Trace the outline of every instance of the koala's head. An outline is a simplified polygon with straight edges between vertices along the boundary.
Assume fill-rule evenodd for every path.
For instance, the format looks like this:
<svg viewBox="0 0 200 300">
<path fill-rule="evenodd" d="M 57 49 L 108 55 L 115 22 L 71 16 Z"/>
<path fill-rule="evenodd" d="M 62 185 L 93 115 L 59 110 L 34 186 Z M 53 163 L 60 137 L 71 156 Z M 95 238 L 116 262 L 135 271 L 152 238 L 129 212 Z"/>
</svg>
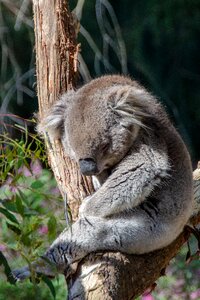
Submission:
<svg viewBox="0 0 200 300">
<path fill-rule="evenodd" d="M 51 139 L 61 139 L 64 148 L 68 155 L 79 163 L 80 169 L 83 175 L 93 175 L 101 173 L 105 169 L 111 168 L 124 158 L 137 137 L 140 129 L 143 125 L 142 121 L 147 115 L 143 108 L 139 98 L 146 95 L 144 89 L 143 92 L 130 84 L 131 80 L 118 76 L 106 76 L 92 81 L 76 91 L 71 91 L 63 95 L 59 101 L 55 104 L 39 125 L 39 131 L 47 132 Z"/>
</svg>

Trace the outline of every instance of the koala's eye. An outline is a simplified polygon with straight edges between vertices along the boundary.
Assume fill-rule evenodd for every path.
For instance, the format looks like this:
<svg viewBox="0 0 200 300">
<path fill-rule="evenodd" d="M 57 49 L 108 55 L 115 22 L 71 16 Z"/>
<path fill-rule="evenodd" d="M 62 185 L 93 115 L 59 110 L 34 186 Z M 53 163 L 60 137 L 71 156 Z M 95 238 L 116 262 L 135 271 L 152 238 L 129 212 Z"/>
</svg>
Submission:
<svg viewBox="0 0 200 300">
<path fill-rule="evenodd" d="M 101 145 L 99 150 L 101 150 L 99 151 L 104 153 L 107 152 L 110 146 L 110 145 L 109 141 L 108 143 L 105 143 Z"/>
</svg>

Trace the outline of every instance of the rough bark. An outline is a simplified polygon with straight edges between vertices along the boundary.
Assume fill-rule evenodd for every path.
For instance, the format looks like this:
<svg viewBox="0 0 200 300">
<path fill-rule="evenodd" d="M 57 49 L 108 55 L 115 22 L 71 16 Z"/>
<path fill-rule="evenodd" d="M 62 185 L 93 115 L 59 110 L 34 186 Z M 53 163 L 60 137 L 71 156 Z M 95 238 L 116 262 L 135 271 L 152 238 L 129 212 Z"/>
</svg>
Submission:
<svg viewBox="0 0 200 300">
<path fill-rule="evenodd" d="M 161 276 L 172 257 L 177 253 L 181 246 L 188 238 L 190 231 L 187 229 L 167 248 L 144 255 L 126 255 L 119 253 L 90 254 L 80 265 L 78 271 L 68 282 L 69 286 L 69 299 L 87 299 L 91 300 L 112 299 L 118 299 L 122 300 L 131 299 L 145 291 L 150 286 L 152 286 L 156 279 Z M 42 116 L 51 105 L 56 101 L 60 94 L 73 87 L 74 87 L 77 74 L 77 56 L 79 48 L 76 42 L 76 28 L 74 28 L 74 21 L 69 9 L 67 1 L 63 0 L 33 0 L 33 5 L 35 28 L 36 67 L 37 73 L 37 83 L 39 107 L 39 115 Z M 63 198 L 67 193 L 68 203 L 72 212 L 73 220 L 77 218 L 79 205 L 84 197 L 94 191 L 90 179 L 80 175 L 77 165 L 66 156 L 59 141 L 47 146 L 48 155 L 50 164 L 61 191 Z M 192 220 L 194 225 L 200 222 L 200 215 L 195 215 Z"/>
<path fill-rule="evenodd" d="M 76 42 L 76 33 L 74 24 L 74 20 L 69 10 L 67 1 L 63 0 L 33 0 L 33 6 L 35 30 L 36 71 L 37 73 L 37 86 L 39 109 L 39 117 L 42 117 L 49 107 L 58 99 L 59 95 L 75 86 L 77 74 L 77 55 L 79 50 L 79 46 Z M 82 199 L 93 191 L 90 178 L 81 176 L 76 164 L 72 161 L 64 154 L 60 142 L 56 140 L 51 146 L 47 145 L 49 161 L 60 189 L 63 196 L 67 194 L 68 198 L 68 202 L 71 209 L 73 219 L 77 219 L 78 208 Z"/>
</svg>

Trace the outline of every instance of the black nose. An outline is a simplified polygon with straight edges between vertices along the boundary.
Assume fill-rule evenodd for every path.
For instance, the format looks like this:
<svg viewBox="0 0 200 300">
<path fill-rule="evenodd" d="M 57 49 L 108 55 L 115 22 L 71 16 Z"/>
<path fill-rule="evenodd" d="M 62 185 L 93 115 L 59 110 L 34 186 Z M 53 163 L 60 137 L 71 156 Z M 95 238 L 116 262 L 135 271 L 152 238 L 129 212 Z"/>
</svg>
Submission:
<svg viewBox="0 0 200 300">
<path fill-rule="evenodd" d="M 80 159 L 79 162 L 80 169 L 82 174 L 88 176 L 90 176 L 98 173 L 98 170 L 96 162 L 95 163 L 94 159 L 90 158 L 86 158 L 84 159 Z"/>
</svg>

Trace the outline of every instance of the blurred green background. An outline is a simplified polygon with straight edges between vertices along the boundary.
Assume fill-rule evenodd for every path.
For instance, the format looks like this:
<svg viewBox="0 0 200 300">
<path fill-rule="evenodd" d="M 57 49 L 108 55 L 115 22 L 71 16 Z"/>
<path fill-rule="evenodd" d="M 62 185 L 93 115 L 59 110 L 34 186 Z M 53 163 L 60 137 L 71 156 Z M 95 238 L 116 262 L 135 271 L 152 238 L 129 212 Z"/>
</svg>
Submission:
<svg viewBox="0 0 200 300">
<path fill-rule="evenodd" d="M 81 54 L 86 64 L 92 78 L 107 73 L 126 73 L 138 80 L 157 96 L 165 105 L 175 124 L 188 146 L 193 159 L 194 167 L 200 156 L 200 140 L 199 136 L 200 128 L 200 61 L 199 57 L 200 49 L 200 0 L 147 0 L 121 0 L 100 1 L 80 0 L 78 13 L 81 17 L 81 33 L 78 38 L 82 45 Z M 1 78 L 0 82 L 1 114 L 10 113 L 18 114 L 23 117 L 29 117 L 37 110 L 36 85 L 34 55 L 34 38 L 31 5 L 31 0 L 19 1 L 8 1 L 2 0 L 0 4 L 0 42 Z M 72 10 L 76 6 L 77 0 L 68 1 Z"/>
<path fill-rule="evenodd" d="M 200 86 L 200 0 L 166 0 L 162 1 L 154 0 L 109 0 L 84 0 L 70 0 L 70 8 L 74 9 L 81 23 L 80 32 L 78 39 L 82 46 L 79 58 L 80 66 L 80 76 L 78 84 L 100 75 L 111 73 L 127 74 L 136 79 L 151 91 L 163 102 L 175 125 L 185 141 L 191 154 L 194 167 L 200 158 Z M 16 191 L 20 186 L 22 180 L 26 183 L 28 192 L 35 181 L 35 177 L 28 178 L 22 167 L 19 175 L 19 164 L 29 169 L 34 157 L 43 163 L 45 156 L 42 150 L 38 153 L 37 142 L 30 136 L 35 126 L 35 122 L 26 122 L 25 118 L 31 118 L 37 107 L 33 21 L 31 0 L 0 0 L 0 127 L 0 131 L 11 128 L 11 135 L 16 138 L 16 130 L 13 130 L 13 124 L 18 124 L 18 129 L 23 127 L 28 141 L 11 141 L 15 146 L 11 147 L 9 137 L 7 142 L 11 148 L 3 149 L 0 163 L 5 177 L 1 176 L 3 186 L 11 190 L 12 207 L 8 207 L 6 201 L 3 205 L 10 213 L 17 213 Z M 199 279 L 200 262 L 196 260 L 186 266 L 185 259 L 188 247 L 184 247 L 179 255 L 172 263 L 167 272 L 167 277 L 160 278 L 154 296 L 143 296 L 141 300 L 173 300 L 200 299 L 200 286 Z M 63 205 L 60 201 L 60 196 L 52 194 L 53 200 L 47 205 L 44 199 L 48 200 L 50 190 L 55 187 L 56 183 L 49 180 L 50 173 L 34 175 L 42 187 L 38 193 L 32 191 L 32 197 L 37 197 L 29 204 L 20 198 L 26 210 L 31 210 L 35 217 L 31 219 L 24 214 L 22 219 L 16 214 L 19 219 L 22 233 L 31 226 L 33 237 L 38 241 L 38 234 L 33 226 L 51 225 L 52 218 L 51 213 L 55 211 L 62 214 L 62 226 L 57 224 L 47 233 L 43 233 L 42 239 L 45 245 L 50 243 L 52 230 L 57 234 L 65 224 L 63 217 Z M 0 278 L 0 300 L 7 299 L 53 299 L 51 293 L 43 283 L 35 287 L 29 281 L 15 287 L 6 282 L 5 275 L 1 267 Z M 20 246 L 25 246 L 17 242 L 21 236 L 16 237 L 7 224 L 9 220 L 0 217 L 0 249 L 5 255 L 12 267 L 23 265 L 24 262 L 18 252 Z M 64 299 L 66 292 L 63 277 L 59 281 L 55 280 L 54 284 L 58 300 Z M 192 253 L 196 252 L 197 244 L 194 238 L 191 242 Z M 34 250 L 35 240 L 31 237 L 28 249 Z M 31 141 L 35 147 L 29 147 Z M 43 184 L 47 184 L 45 191 Z M 8 168 L 5 168 L 5 160 Z M 32 201 L 29 194 L 28 199 Z M 29 135 L 26 128 L 28 126 Z M 6 143 L 6 138 L 2 143 Z"/>
</svg>

